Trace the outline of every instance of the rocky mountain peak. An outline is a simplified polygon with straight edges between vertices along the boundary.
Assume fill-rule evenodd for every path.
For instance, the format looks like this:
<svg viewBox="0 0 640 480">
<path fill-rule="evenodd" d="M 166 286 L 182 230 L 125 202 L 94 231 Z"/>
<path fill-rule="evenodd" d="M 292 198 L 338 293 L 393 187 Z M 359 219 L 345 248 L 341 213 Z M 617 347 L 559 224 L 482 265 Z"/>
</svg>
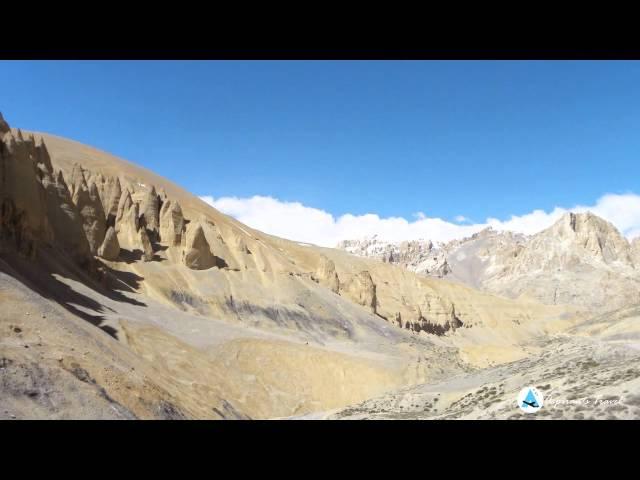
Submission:
<svg viewBox="0 0 640 480">
<path fill-rule="evenodd" d="M 607 231 L 617 231 L 615 227 L 609 222 L 596 215 L 589 211 L 585 212 L 567 212 L 553 225 L 557 227 L 556 232 L 561 232 L 563 231 L 562 227 L 566 227 L 566 231 L 571 231 L 575 233 L 594 231 L 606 232 Z"/>
<path fill-rule="evenodd" d="M 630 247 L 629 243 L 613 224 L 590 212 L 583 212 L 579 213 L 567 212 L 554 225 L 536 235 L 537 238 L 550 242 L 551 252 L 569 251 L 584 258 L 585 256 L 597 259 L 606 263 L 616 262 L 631 263 Z"/>
<path fill-rule="evenodd" d="M 483 229 L 482 230 L 471 235 L 470 239 L 486 238 L 497 233 L 495 229 L 490 226 Z"/>
</svg>

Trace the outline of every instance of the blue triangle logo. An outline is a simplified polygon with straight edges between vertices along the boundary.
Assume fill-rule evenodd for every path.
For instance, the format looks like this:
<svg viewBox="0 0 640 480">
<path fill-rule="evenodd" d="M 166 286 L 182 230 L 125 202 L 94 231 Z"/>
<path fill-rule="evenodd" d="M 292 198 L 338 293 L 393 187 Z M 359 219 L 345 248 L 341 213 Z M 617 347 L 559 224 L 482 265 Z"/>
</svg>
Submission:
<svg viewBox="0 0 640 480">
<path fill-rule="evenodd" d="M 523 402 L 523 407 L 527 407 L 539 408 L 538 402 L 536 397 L 531 389 L 530 388 Z"/>
</svg>

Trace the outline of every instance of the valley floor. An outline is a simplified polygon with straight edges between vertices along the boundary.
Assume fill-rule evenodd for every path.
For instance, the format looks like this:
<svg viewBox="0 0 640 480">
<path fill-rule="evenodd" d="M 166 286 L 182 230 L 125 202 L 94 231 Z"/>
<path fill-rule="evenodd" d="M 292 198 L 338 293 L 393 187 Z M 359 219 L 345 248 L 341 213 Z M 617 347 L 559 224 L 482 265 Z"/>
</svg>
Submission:
<svg viewBox="0 0 640 480">
<path fill-rule="evenodd" d="M 310 418 L 345 419 L 591 419 L 640 419 L 640 343 L 636 341 L 609 341 L 572 335 L 558 335 L 544 342 L 542 354 L 499 366 L 456 376 L 442 382 L 420 385 L 381 396 L 341 410 L 305 417 Z M 521 389 L 528 386 L 536 387 L 544 395 L 544 406 L 536 413 L 525 413 L 517 407 L 517 396 Z"/>
</svg>

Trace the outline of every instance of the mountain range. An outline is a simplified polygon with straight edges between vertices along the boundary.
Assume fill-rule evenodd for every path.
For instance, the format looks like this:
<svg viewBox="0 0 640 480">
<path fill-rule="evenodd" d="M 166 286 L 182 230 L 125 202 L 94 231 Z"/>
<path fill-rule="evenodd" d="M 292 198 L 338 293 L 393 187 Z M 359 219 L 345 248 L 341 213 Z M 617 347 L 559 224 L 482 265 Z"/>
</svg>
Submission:
<svg viewBox="0 0 640 480">
<path fill-rule="evenodd" d="M 526 298 L 552 305 L 565 304 L 605 311 L 640 302 L 640 237 L 630 242 L 609 222 L 591 213 L 566 213 L 552 226 L 534 235 L 528 236 L 507 231 L 498 231 L 488 228 L 466 238 L 436 245 L 427 239 L 392 243 L 382 241 L 375 237 L 341 242 L 337 247 L 359 256 L 378 259 L 383 262 L 397 265 L 422 275 L 447 279 L 510 298 Z"/>
</svg>

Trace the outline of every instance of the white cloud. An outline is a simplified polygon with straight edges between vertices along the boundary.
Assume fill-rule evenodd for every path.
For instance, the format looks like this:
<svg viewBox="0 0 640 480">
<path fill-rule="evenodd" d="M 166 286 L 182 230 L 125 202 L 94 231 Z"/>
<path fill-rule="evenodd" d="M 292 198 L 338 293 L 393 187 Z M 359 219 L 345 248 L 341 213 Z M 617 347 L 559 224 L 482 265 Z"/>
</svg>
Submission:
<svg viewBox="0 0 640 480">
<path fill-rule="evenodd" d="M 468 236 L 490 226 L 497 230 L 509 230 L 526 234 L 534 234 L 550 226 L 568 211 L 582 212 L 588 210 L 612 223 L 630 239 L 640 235 L 640 194 L 605 194 L 592 206 L 557 207 L 550 211 L 536 210 L 522 216 L 511 216 L 507 221 L 489 217 L 484 223 L 469 223 L 468 219 L 460 215 L 455 218 L 456 223 L 428 216 L 422 212 L 415 213 L 411 221 L 401 217 L 380 217 L 376 214 L 355 215 L 346 214 L 336 218 L 328 212 L 296 202 L 285 202 L 271 197 L 255 196 L 248 198 L 226 197 L 215 199 L 211 196 L 201 196 L 203 200 L 219 210 L 260 231 L 297 241 L 332 247 L 343 239 L 354 239 L 375 235 L 384 240 L 395 241 L 424 238 L 436 241 L 447 241 Z"/>
</svg>

